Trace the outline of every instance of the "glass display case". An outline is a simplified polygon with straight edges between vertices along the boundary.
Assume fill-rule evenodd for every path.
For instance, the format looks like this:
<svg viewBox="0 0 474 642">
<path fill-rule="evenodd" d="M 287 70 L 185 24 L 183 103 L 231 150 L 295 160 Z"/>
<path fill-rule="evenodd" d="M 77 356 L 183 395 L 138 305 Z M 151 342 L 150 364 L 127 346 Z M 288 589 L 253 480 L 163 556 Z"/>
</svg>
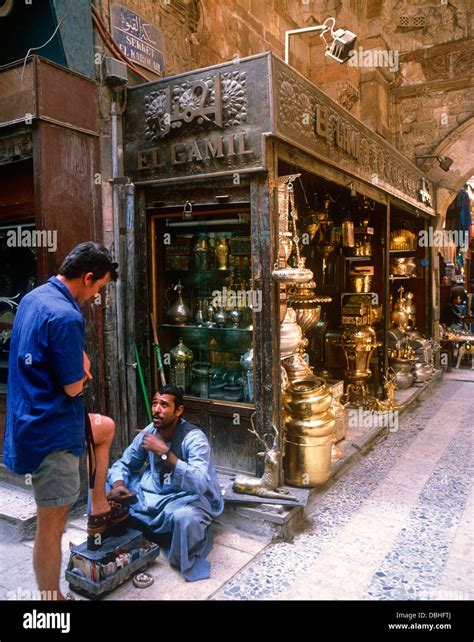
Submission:
<svg viewBox="0 0 474 642">
<path fill-rule="evenodd" d="M 157 320 L 158 335 L 167 381 L 183 388 L 187 397 L 235 403 L 254 403 L 254 389 L 252 355 L 253 341 L 253 309 L 259 309 L 252 283 L 252 275 L 249 213 L 241 210 L 218 215 L 194 213 L 191 221 L 177 219 L 165 212 L 151 216 L 153 247 L 152 283 L 154 316 Z"/>
</svg>

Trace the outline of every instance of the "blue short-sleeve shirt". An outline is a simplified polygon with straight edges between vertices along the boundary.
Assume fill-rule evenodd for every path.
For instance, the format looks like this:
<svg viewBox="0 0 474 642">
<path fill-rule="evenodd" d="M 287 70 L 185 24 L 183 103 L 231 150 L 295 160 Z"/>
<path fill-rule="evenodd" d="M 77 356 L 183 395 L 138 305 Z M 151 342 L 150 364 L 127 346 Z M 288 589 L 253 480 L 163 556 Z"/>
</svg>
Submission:
<svg viewBox="0 0 474 642">
<path fill-rule="evenodd" d="M 63 386 L 76 382 L 84 377 L 84 360 L 85 322 L 78 304 L 67 287 L 57 277 L 51 277 L 48 282 L 27 294 L 20 303 L 15 318 L 11 337 L 7 395 L 7 407 L 4 446 L 4 464 L 18 474 L 32 473 L 37 469 L 46 455 L 55 450 L 65 450 L 79 456 L 85 449 L 84 407 L 81 397 L 71 397 L 65 393 Z"/>
</svg>

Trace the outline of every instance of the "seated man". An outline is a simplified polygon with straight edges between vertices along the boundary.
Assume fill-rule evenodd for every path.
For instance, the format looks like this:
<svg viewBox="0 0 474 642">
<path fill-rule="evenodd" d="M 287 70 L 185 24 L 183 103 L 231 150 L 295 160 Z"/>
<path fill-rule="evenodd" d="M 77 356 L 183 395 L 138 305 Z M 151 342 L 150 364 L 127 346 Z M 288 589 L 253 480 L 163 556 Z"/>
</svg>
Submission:
<svg viewBox="0 0 474 642">
<path fill-rule="evenodd" d="M 108 480 L 112 488 L 108 498 L 125 502 L 135 493 L 137 501 L 130 508 L 131 516 L 155 535 L 169 534 L 171 539 L 168 554 L 169 563 L 179 568 L 187 581 L 210 578 L 210 563 L 205 559 L 212 547 L 211 520 L 223 512 L 223 500 L 217 475 L 212 461 L 208 439 L 198 427 L 182 418 L 184 407 L 181 389 L 168 385 L 160 388 L 153 398 L 152 407 L 153 422 L 138 434 L 119 460 L 109 470 Z"/>
<path fill-rule="evenodd" d="M 466 305 L 461 294 L 454 292 L 451 296 L 450 301 L 447 306 L 444 317 L 447 326 L 452 329 L 458 331 L 460 330 L 465 331 L 469 329 L 463 320 L 467 313 Z"/>
</svg>

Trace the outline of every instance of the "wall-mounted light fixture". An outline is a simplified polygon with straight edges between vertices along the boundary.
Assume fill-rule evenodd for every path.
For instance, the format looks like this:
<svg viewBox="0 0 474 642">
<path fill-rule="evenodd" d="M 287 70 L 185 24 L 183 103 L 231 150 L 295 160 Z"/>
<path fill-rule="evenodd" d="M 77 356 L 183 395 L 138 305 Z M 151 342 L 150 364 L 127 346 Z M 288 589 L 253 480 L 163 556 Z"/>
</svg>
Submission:
<svg viewBox="0 0 474 642">
<path fill-rule="evenodd" d="M 446 156 L 430 155 L 425 155 L 421 156 L 415 156 L 415 163 L 420 159 L 436 158 L 438 162 L 440 167 L 446 172 L 448 172 L 450 168 L 454 161 L 450 158 Z"/>
<path fill-rule="evenodd" d="M 286 31 L 285 36 L 285 62 L 289 65 L 289 50 L 290 36 L 317 31 L 322 31 L 320 36 L 324 41 L 326 45 L 326 50 L 325 55 L 341 63 L 345 62 L 349 57 L 349 53 L 352 49 L 357 36 L 351 31 L 344 29 L 340 29 L 334 30 L 336 20 L 332 17 L 328 17 L 321 25 L 317 25 L 310 27 Z M 324 36 L 329 32 L 333 42 L 328 43 Z M 332 21 L 332 26 L 327 25 L 327 21 Z"/>
</svg>

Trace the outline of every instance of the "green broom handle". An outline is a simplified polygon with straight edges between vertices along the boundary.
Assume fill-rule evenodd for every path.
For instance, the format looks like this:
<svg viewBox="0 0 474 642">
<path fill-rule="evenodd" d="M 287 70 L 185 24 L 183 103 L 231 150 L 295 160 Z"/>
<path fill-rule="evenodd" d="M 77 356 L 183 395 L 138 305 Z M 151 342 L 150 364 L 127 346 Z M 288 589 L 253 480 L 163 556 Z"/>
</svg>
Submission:
<svg viewBox="0 0 474 642">
<path fill-rule="evenodd" d="M 147 395 L 145 383 L 139 357 L 138 350 L 137 346 L 135 344 L 135 352 L 138 372 L 142 391 L 145 403 L 148 418 L 150 423 L 152 422 L 152 416 L 149 404 L 149 400 Z"/>
</svg>

